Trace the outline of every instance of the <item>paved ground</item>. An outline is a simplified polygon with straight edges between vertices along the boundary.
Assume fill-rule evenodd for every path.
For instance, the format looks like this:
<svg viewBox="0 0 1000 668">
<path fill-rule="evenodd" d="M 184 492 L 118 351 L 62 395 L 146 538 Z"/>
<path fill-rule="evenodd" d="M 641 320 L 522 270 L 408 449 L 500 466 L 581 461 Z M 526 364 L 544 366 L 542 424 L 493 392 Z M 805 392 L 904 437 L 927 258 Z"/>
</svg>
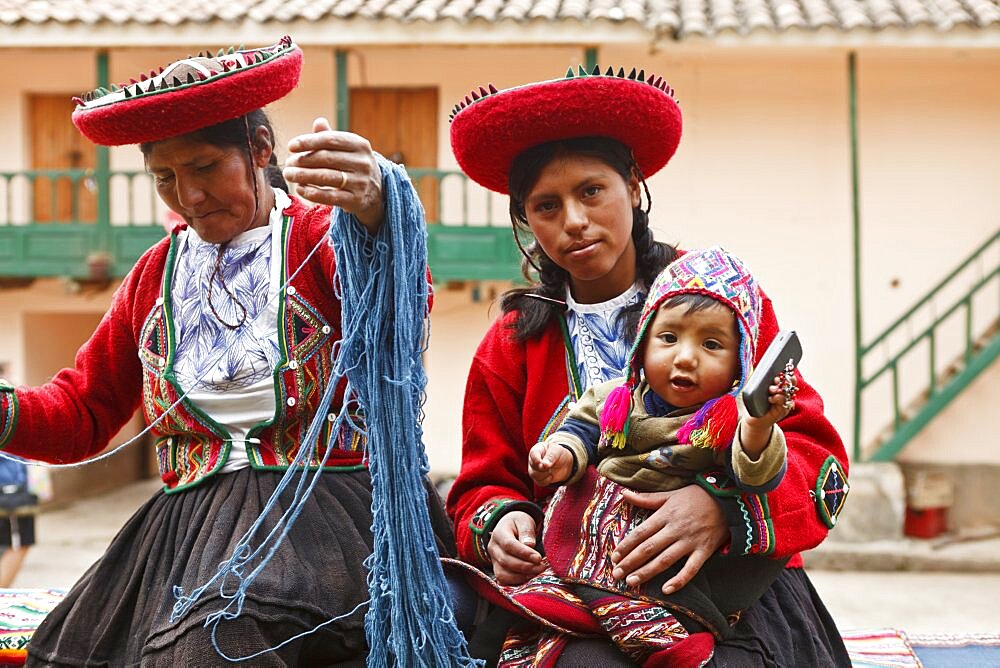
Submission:
<svg viewBox="0 0 1000 668">
<path fill-rule="evenodd" d="M 867 572 L 810 570 L 809 575 L 840 628 L 845 629 L 880 627 L 896 627 L 912 633 L 1000 633 L 1000 617 L 997 613 L 996 602 L 1000 596 L 1000 573 L 976 574 L 929 572 Z"/>
<path fill-rule="evenodd" d="M 953 544 L 936 550 L 937 563 L 953 564 L 956 571 L 890 572 L 869 570 L 886 560 L 885 555 L 894 548 L 899 552 L 929 551 L 926 545 L 909 542 L 879 546 L 878 550 L 853 555 L 853 564 L 865 570 L 841 571 L 810 569 L 810 576 L 841 628 L 896 627 L 915 633 L 948 632 L 1000 633 L 1000 616 L 996 611 L 996 601 L 1000 600 L 1000 571 L 974 573 L 962 572 L 963 558 L 983 571 L 983 554 L 1000 555 L 1000 539 Z M 23 587 L 69 587 L 103 552 L 107 544 L 136 508 L 158 489 L 158 481 L 143 481 L 101 497 L 80 501 L 69 507 L 40 514 L 37 524 L 38 543 L 30 552 L 15 585 Z M 897 559 L 894 567 L 899 568 L 901 562 Z"/>
</svg>

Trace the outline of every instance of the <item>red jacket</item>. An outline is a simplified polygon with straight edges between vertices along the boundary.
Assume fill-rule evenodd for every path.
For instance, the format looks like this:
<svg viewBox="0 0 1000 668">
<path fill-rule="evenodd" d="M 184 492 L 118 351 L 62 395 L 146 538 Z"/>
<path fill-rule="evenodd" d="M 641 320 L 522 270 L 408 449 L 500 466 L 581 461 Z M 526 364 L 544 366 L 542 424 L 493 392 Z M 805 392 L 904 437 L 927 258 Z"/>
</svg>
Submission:
<svg viewBox="0 0 1000 668">
<path fill-rule="evenodd" d="M 567 411 L 569 379 L 567 345 L 559 322 L 553 322 L 539 337 L 519 344 L 510 329 L 517 312 L 506 313 L 495 321 L 478 348 L 469 373 L 464 406 L 462 468 L 449 493 L 447 507 L 454 522 L 460 558 L 481 567 L 488 564 L 485 548 L 492 527 L 503 513 L 515 507 L 531 511 L 530 502 L 543 503 L 554 490 L 536 486 L 527 474 L 528 449 Z M 797 553 L 820 544 L 835 521 L 846 493 L 847 456 L 840 437 L 824 415 L 822 399 L 800 376 L 795 410 L 781 422 L 788 449 L 787 471 L 779 487 L 766 495 L 741 494 L 722 471 L 699 475 L 699 484 L 719 498 L 731 532 L 730 549 L 741 554 L 768 554 L 777 557 L 795 556 L 788 565 L 802 566 Z M 770 299 L 763 297 L 757 359 L 779 330 Z"/>
<path fill-rule="evenodd" d="M 37 388 L 0 386 L 0 448 L 18 455 L 50 462 L 76 462 L 102 450 L 140 406 L 148 424 L 158 420 L 182 394 L 173 374 L 175 344 L 169 282 L 177 245 L 176 231 L 143 254 L 116 292 L 109 309 L 93 335 L 78 351 L 74 367 L 60 371 L 51 382 Z M 273 419 L 250 430 L 247 453 L 254 468 L 284 468 L 295 456 L 330 375 L 332 345 L 340 338 L 340 304 L 333 292 L 334 252 L 329 243 L 321 243 L 315 255 L 280 294 L 278 336 L 282 357 L 276 373 L 276 410 Z M 188 488 L 220 470 L 229 452 L 228 435 L 223 428 L 185 399 L 152 429 L 160 472 L 168 492 Z M 282 233 L 283 262 L 281 284 L 305 261 L 308 253 L 327 235 L 331 211 L 327 206 L 308 206 L 294 198 L 284 213 Z M 326 467 L 362 468 L 362 437 L 346 430 L 335 434 L 329 420 L 308 461 L 316 466 L 331 437 L 339 441 Z M 343 399 L 343 386 L 334 397 L 333 406 L 339 407 Z"/>
</svg>

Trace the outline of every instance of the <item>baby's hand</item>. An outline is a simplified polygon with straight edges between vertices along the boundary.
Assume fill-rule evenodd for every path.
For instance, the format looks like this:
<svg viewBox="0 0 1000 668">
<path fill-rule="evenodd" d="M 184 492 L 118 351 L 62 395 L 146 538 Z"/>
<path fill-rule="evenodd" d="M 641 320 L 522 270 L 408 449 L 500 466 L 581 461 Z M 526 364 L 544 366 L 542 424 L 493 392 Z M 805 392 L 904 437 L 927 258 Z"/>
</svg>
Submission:
<svg viewBox="0 0 1000 668">
<path fill-rule="evenodd" d="M 770 439 L 771 431 L 774 425 L 789 414 L 794 407 L 794 396 L 797 391 L 794 375 L 790 375 L 787 380 L 784 373 L 773 378 L 773 384 L 768 387 L 770 409 L 763 415 L 758 417 L 748 416 L 741 421 L 740 430 L 740 440 L 743 450 L 753 458 L 757 457 L 766 447 Z"/>
<path fill-rule="evenodd" d="M 541 442 L 533 446 L 529 452 L 529 475 L 535 483 L 541 486 L 546 486 L 561 483 L 568 479 L 572 472 L 573 456 L 569 450 L 560 445 Z"/>
</svg>

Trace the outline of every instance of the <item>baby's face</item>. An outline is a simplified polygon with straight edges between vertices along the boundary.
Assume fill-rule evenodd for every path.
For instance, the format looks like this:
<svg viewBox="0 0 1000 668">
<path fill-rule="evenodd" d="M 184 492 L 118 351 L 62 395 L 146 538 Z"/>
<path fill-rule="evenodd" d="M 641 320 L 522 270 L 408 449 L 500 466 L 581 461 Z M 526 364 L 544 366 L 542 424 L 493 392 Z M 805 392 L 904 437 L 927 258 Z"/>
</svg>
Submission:
<svg viewBox="0 0 1000 668">
<path fill-rule="evenodd" d="M 739 334 L 734 313 L 727 307 L 720 303 L 689 313 L 687 305 L 661 306 L 646 332 L 642 359 L 645 378 L 652 389 L 663 399 L 675 407 L 684 408 L 702 403 L 730 391 L 739 371 Z"/>
</svg>

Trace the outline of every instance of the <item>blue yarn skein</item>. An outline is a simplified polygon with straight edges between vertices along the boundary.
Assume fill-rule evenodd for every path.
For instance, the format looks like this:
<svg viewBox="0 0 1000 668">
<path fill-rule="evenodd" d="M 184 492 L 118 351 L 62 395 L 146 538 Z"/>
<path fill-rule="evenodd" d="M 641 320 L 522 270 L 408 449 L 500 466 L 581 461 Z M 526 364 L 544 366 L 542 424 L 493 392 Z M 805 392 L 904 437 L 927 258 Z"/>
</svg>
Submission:
<svg viewBox="0 0 1000 668">
<path fill-rule="evenodd" d="M 373 487 L 372 503 L 374 550 L 368 561 L 370 605 L 364 622 L 369 648 L 368 666 L 468 666 L 481 665 L 469 656 L 464 638 L 456 626 L 429 518 L 424 479 L 429 469 L 419 421 L 427 379 L 422 366 L 428 298 L 426 234 L 422 207 L 403 167 L 381 160 L 387 217 L 374 243 L 356 221 L 336 220 L 332 231 L 342 295 L 342 317 L 346 329 L 359 325 L 359 335 L 343 342 L 341 359 L 352 387 L 366 417 L 369 468 Z"/>
</svg>

